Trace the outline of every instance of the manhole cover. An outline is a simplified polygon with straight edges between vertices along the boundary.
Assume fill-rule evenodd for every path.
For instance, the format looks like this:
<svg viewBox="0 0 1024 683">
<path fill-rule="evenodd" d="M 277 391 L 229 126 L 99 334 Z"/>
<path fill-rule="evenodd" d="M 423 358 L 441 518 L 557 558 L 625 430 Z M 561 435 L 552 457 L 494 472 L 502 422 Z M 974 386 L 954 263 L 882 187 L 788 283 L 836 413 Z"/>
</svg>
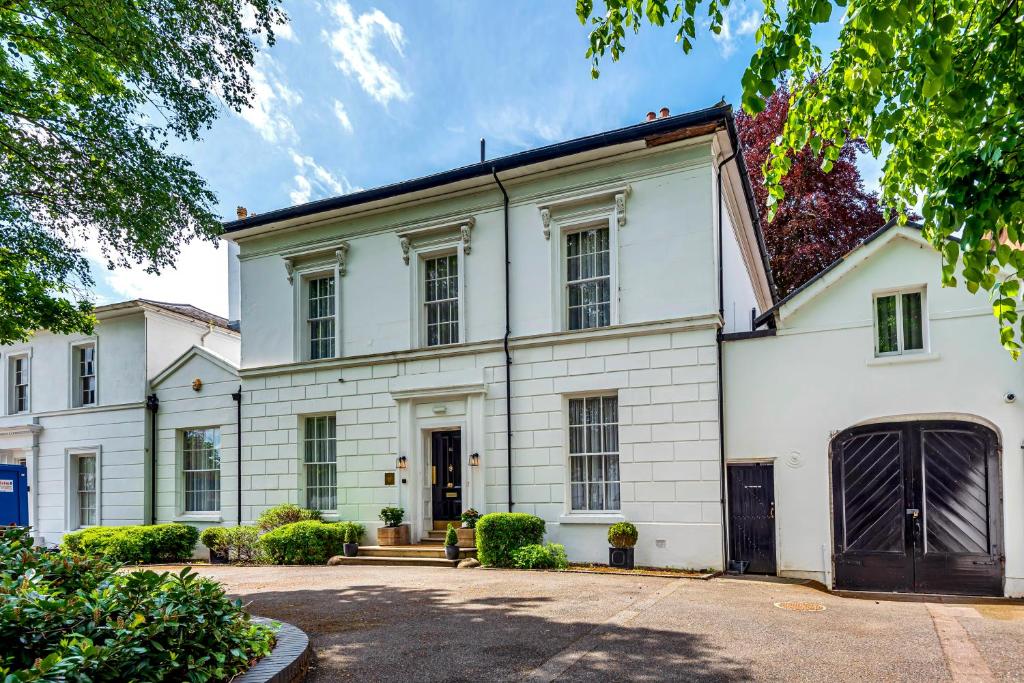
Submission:
<svg viewBox="0 0 1024 683">
<path fill-rule="evenodd" d="M 823 611 L 826 609 L 823 604 L 811 602 L 794 601 L 790 602 L 777 602 L 773 605 L 778 608 L 792 611 L 805 612 L 812 612 Z"/>
</svg>

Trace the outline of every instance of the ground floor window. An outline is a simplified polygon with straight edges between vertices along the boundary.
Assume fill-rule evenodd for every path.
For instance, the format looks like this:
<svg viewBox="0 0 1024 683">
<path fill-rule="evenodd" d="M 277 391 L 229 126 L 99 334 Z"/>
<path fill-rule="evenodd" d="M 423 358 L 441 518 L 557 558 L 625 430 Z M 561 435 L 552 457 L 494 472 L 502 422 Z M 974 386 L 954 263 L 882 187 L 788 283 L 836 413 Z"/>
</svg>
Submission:
<svg viewBox="0 0 1024 683">
<path fill-rule="evenodd" d="M 73 463 L 75 470 L 75 484 L 77 524 L 74 526 L 81 527 L 92 526 L 98 524 L 97 475 L 97 459 L 95 453 L 75 455 Z"/>
<path fill-rule="evenodd" d="M 184 501 L 184 513 L 216 512 L 220 511 L 220 465 L 220 437 L 219 430 L 215 428 L 185 430 L 182 434 L 182 458 Z"/>
<path fill-rule="evenodd" d="M 303 456 L 306 502 L 306 508 L 324 511 L 336 511 L 337 505 L 336 418 L 332 416 L 305 417 L 303 440 L 304 452 Z"/>
<path fill-rule="evenodd" d="M 619 447 L 617 397 L 613 396 L 601 396 L 569 399 L 569 445 L 571 506 L 573 511 L 616 511 L 620 509 Z"/>
</svg>

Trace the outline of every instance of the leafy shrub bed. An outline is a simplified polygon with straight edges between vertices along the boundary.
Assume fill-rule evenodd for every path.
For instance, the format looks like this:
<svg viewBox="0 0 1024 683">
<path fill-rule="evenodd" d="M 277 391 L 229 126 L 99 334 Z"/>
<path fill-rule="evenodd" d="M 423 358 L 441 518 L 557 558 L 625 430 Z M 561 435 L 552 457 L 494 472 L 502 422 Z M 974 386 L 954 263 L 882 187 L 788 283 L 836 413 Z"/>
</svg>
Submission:
<svg viewBox="0 0 1024 683">
<path fill-rule="evenodd" d="M 0 532 L 0 644 L 0 679 L 7 681 L 189 681 L 198 682 L 227 680 L 248 668 L 252 661 L 271 652 L 274 640 L 273 629 L 252 623 L 239 602 L 229 600 L 218 583 L 198 577 L 187 568 L 176 574 L 148 572 L 117 573 L 118 565 L 99 558 L 33 548 L 26 529 L 2 528 Z"/>
<path fill-rule="evenodd" d="M 283 525 L 261 537 L 260 543 L 272 562 L 279 564 L 324 564 L 331 557 L 342 553 L 347 529 L 355 533 L 356 541 L 365 533 L 365 526 L 355 522 L 326 522 L 310 520 Z"/>
<path fill-rule="evenodd" d="M 515 567 L 523 569 L 563 569 L 568 567 L 568 561 L 564 545 L 549 543 L 545 545 L 533 544 L 520 547 L 512 552 L 512 559 Z"/>
<path fill-rule="evenodd" d="M 257 520 L 257 527 L 262 531 L 266 532 L 288 524 L 302 521 L 321 520 L 321 512 L 317 510 L 309 510 L 290 503 L 286 503 L 271 507 L 262 513 Z"/>
<path fill-rule="evenodd" d="M 191 559 L 200 532 L 194 527 L 182 524 L 159 524 L 147 526 L 92 527 L 67 534 L 63 537 L 62 547 L 71 553 L 104 558 L 112 562 L 131 564 L 147 563 L 178 562 Z"/>
<path fill-rule="evenodd" d="M 200 536 L 201 542 L 212 551 L 225 557 L 230 561 L 245 564 L 259 564 L 265 560 L 265 554 L 260 543 L 260 534 L 257 528 L 250 526 L 220 527 L 215 526 L 204 530 Z"/>
<path fill-rule="evenodd" d="M 490 513 L 481 517 L 476 526 L 476 542 L 479 560 L 483 565 L 502 567 L 516 567 L 513 555 L 514 551 L 525 546 L 542 544 L 545 531 L 545 523 L 543 519 L 526 513 Z"/>
</svg>

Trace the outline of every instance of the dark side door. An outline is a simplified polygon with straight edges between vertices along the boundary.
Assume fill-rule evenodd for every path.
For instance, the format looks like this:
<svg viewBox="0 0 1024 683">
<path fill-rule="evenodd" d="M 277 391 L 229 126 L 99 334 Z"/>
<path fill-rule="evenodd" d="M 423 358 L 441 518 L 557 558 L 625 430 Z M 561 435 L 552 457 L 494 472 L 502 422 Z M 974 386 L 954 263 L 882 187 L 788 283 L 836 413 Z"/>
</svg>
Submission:
<svg viewBox="0 0 1024 683">
<path fill-rule="evenodd" d="M 1003 582 L 1001 508 L 998 443 L 995 434 L 986 427 L 968 422 L 930 421 L 873 425 L 847 430 L 833 440 L 832 455 L 835 585 L 839 589 L 980 595 L 1001 595 Z"/>
<path fill-rule="evenodd" d="M 462 511 L 461 458 L 461 431 L 448 431 L 434 432 L 431 437 L 432 487 L 432 509 L 434 521 L 459 520 Z"/>
<path fill-rule="evenodd" d="M 23 465 L 0 465 L 0 526 L 10 525 L 27 527 L 29 523 L 28 514 L 28 499 L 27 468 Z"/>
<path fill-rule="evenodd" d="M 730 519 L 730 560 L 749 562 L 747 573 L 776 574 L 774 476 L 773 464 L 768 463 L 753 463 L 728 465 L 728 487 Z"/>
</svg>

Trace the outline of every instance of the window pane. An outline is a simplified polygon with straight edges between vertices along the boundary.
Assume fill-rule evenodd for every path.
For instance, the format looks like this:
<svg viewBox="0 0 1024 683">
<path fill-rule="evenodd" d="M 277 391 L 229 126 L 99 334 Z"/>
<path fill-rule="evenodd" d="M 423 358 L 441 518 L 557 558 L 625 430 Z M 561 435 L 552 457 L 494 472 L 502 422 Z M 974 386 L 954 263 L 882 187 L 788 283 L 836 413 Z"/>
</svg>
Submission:
<svg viewBox="0 0 1024 683">
<path fill-rule="evenodd" d="M 573 510 L 619 510 L 619 483 L 617 401 L 616 397 L 595 397 L 582 399 L 569 399 L 570 496 Z"/>
<path fill-rule="evenodd" d="M 876 298 L 877 344 L 878 353 L 891 353 L 898 352 L 898 345 L 896 313 L 896 296 L 886 296 Z"/>
<path fill-rule="evenodd" d="M 335 284 L 333 276 L 308 280 L 308 315 L 307 322 L 309 337 L 309 352 L 311 360 L 335 357 Z"/>
<path fill-rule="evenodd" d="M 611 282 L 610 273 L 610 236 L 608 228 L 594 228 L 566 235 L 566 281 L 568 329 L 573 330 L 607 326 L 611 324 L 610 307 Z"/>
<path fill-rule="evenodd" d="M 902 294 L 903 333 L 905 350 L 923 350 L 923 328 L 921 292 Z"/>
<path fill-rule="evenodd" d="M 215 512 L 220 510 L 220 435 L 218 429 L 195 429 L 182 432 L 182 452 L 184 487 L 184 512 Z"/>
<path fill-rule="evenodd" d="M 97 524 L 96 469 L 96 457 L 89 455 L 77 456 L 77 486 L 78 508 L 78 526 L 89 526 Z"/>
<path fill-rule="evenodd" d="M 335 416 L 316 416 L 306 418 L 304 424 L 304 468 L 306 491 L 306 508 L 328 511 L 336 510 L 337 506 L 336 424 Z"/>
</svg>

